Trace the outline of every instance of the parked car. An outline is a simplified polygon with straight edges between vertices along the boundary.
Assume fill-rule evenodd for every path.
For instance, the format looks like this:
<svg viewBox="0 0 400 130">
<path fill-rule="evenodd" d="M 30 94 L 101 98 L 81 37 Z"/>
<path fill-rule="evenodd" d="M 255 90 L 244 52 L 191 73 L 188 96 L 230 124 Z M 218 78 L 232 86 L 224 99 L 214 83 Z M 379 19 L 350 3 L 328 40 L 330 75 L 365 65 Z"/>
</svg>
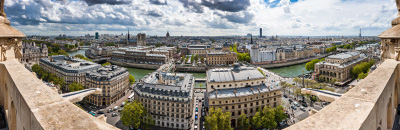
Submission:
<svg viewBox="0 0 400 130">
<path fill-rule="evenodd" d="M 303 107 L 300 107 L 300 110 L 305 111 L 307 110 Z"/>
<path fill-rule="evenodd" d="M 286 99 L 288 97 L 285 93 L 284 96 Z"/>
<path fill-rule="evenodd" d="M 112 117 L 114 117 L 118 115 L 116 113 L 112 113 Z"/>
<path fill-rule="evenodd" d="M 294 101 L 291 99 L 289 99 L 290 104 L 292 102 Z"/>
<path fill-rule="evenodd" d="M 297 110 L 296 106 L 294 105 L 291 106 L 292 109 Z"/>
<path fill-rule="evenodd" d="M 108 113 L 112 112 L 112 109 L 108 109 L 107 112 Z"/>
<path fill-rule="evenodd" d="M 104 112 L 103 111 L 99 111 L 96 113 L 100 114 L 104 114 Z"/>
<path fill-rule="evenodd" d="M 296 102 L 293 103 L 293 104 L 298 107 L 300 107 L 300 105 Z"/>
<path fill-rule="evenodd" d="M 114 111 L 117 110 L 118 110 L 118 108 L 120 107 L 116 106 L 114 107 Z"/>
<path fill-rule="evenodd" d="M 304 107 L 308 107 L 308 105 L 306 103 L 302 103 L 302 104 Z"/>
</svg>

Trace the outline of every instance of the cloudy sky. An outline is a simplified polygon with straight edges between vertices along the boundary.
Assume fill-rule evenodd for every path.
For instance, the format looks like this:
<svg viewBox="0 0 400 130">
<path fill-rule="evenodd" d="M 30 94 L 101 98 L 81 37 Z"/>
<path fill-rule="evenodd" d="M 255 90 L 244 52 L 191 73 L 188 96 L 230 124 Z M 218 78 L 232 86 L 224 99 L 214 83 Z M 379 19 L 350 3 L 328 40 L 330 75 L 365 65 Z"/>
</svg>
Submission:
<svg viewBox="0 0 400 130">
<path fill-rule="evenodd" d="M 155 35 L 164 36 L 168 30 L 172 36 L 211 36 L 244 35 L 251 33 L 254 35 L 259 35 L 259 28 L 263 28 L 263 34 L 268 36 L 275 35 L 302 36 L 351 35 L 358 35 L 360 27 L 363 31 L 363 35 L 374 36 L 379 34 L 390 27 L 390 23 L 397 15 L 395 0 L 6 0 L 5 5 L 5 9 L 8 18 L 16 28 L 28 35 L 57 35 L 61 33 L 69 35 L 75 35 L 94 34 L 94 32 L 117 34 L 126 33 L 129 28 L 132 33 L 144 32 L 148 35 Z"/>
</svg>

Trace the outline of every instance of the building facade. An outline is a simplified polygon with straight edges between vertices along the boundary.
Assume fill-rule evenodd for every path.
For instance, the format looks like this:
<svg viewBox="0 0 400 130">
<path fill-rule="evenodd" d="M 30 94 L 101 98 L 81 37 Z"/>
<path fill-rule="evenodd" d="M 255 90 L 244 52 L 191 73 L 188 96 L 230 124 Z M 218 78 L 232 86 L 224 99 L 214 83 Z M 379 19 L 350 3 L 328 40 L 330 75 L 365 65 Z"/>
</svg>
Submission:
<svg viewBox="0 0 400 130">
<path fill-rule="evenodd" d="M 281 105 L 281 96 L 282 98 L 281 88 L 266 84 L 266 79 L 264 75 L 259 72 L 256 68 L 250 67 L 242 67 L 237 63 L 235 63 L 233 68 L 216 69 L 212 69 L 207 71 L 207 76 L 206 85 L 207 83 L 206 103 L 208 108 L 220 109 L 224 112 L 231 112 L 231 126 L 236 127 L 238 118 L 243 112 L 248 117 L 254 116 L 258 109 L 266 106 L 275 107 Z"/>
<path fill-rule="evenodd" d="M 137 36 L 137 46 L 146 46 L 146 34 L 144 33 L 138 33 Z"/>
<path fill-rule="evenodd" d="M 163 64 L 169 61 L 174 55 L 176 51 L 176 49 L 172 47 L 157 47 L 159 48 L 153 47 L 131 47 L 127 48 L 118 48 L 117 51 L 112 52 L 111 60 L 122 61 L 122 62 L 137 63 L 156 64 Z"/>
<path fill-rule="evenodd" d="M 85 78 L 86 76 L 85 86 L 87 89 L 92 88 L 101 88 L 102 90 L 102 94 L 95 94 L 89 95 L 87 99 L 88 99 L 89 103 L 91 103 L 97 106 L 108 106 L 117 101 L 124 96 L 126 92 L 129 88 L 129 73 L 127 69 L 119 66 L 111 65 L 113 66 L 106 66 L 92 70 L 87 72 Z"/>
<path fill-rule="evenodd" d="M 36 46 L 36 43 L 34 42 L 29 42 L 25 43 L 24 41 L 22 51 L 23 54 L 21 62 L 22 61 L 24 63 L 39 63 L 39 60 L 43 58 L 47 58 L 48 56 L 48 49 L 46 45 L 47 44 L 41 44 L 40 46 Z"/>
<path fill-rule="evenodd" d="M 206 55 L 206 61 L 208 66 L 223 66 L 232 65 L 237 62 L 237 54 L 234 52 L 230 52 L 220 51 L 218 52 L 208 52 Z"/>
<path fill-rule="evenodd" d="M 174 129 L 187 129 L 191 128 L 192 119 L 194 103 L 194 78 L 192 74 L 174 73 L 168 73 L 162 72 L 160 73 L 154 72 L 147 77 L 145 77 L 143 81 L 138 83 L 134 89 L 135 95 L 135 99 L 140 101 L 155 121 L 155 125 L 160 127 L 164 127 Z"/>
<path fill-rule="evenodd" d="M 324 81 L 331 81 L 331 80 L 336 78 L 337 82 L 341 82 L 343 83 L 348 81 L 351 80 L 351 69 L 356 65 L 364 61 L 368 60 L 364 55 L 359 52 L 355 51 L 357 52 L 347 52 L 329 56 L 324 59 L 326 60 L 315 64 L 314 70 L 317 74 L 317 75 L 322 77 Z"/>
<path fill-rule="evenodd" d="M 69 57 L 63 55 L 60 55 L 56 56 L 52 56 L 48 58 L 44 58 L 39 60 L 39 66 L 49 73 L 54 74 L 58 77 L 62 78 L 67 83 L 65 84 L 70 84 L 74 82 L 75 82 L 79 83 L 83 85 L 85 84 L 86 77 L 86 72 L 96 69 L 101 67 L 101 65 L 91 62 L 87 61 L 77 58 Z"/>
</svg>

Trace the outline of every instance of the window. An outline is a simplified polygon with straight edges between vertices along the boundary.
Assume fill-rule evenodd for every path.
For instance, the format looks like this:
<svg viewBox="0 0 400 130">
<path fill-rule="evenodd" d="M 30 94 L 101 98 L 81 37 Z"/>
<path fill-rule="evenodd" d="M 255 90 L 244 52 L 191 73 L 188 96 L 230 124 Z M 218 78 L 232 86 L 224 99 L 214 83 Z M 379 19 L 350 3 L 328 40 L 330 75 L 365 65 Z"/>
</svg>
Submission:
<svg viewBox="0 0 400 130">
<path fill-rule="evenodd" d="M 228 110 L 229 109 L 227 105 L 225 109 L 226 110 Z"/>
<path fill-rule="evenodd" d="M 235 106 L 232 106 L 232 109 L 235 109 Z"/>
</svg>

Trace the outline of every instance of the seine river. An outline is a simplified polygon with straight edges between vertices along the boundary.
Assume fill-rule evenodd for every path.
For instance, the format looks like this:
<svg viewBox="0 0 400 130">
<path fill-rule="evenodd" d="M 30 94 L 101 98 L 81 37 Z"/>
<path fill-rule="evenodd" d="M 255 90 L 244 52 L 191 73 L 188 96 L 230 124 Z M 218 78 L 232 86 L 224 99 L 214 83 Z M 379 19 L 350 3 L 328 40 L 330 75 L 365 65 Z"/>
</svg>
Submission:
<svg viewBox="0 0 400 130">
<path fill-rule="evenodd" d="M 297 76 L 302 74 L 304 70 L 304 73 L 308 73 L 311 71 L 307 71 L 305 68 L 306 63 L 304 63 L 302 64 L 294 65 L 290 66 L 277 68 L 269 69 L 267 69 L 283 77 L 297 77 Z"/>
</svg>

